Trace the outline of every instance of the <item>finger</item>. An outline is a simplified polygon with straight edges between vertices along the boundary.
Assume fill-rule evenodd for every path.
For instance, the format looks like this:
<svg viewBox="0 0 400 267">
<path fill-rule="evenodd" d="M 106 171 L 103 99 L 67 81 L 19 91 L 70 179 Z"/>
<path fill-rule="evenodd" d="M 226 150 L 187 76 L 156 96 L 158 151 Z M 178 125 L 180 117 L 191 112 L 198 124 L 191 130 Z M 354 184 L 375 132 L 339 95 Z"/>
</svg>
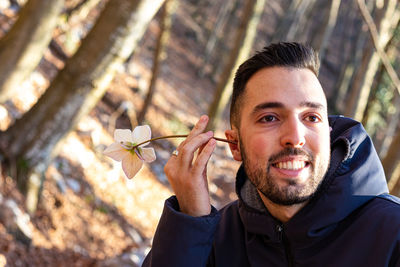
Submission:
<svg viewBox="0 0 400 267">
<path fill-rule="evenodd" d="M 205 172 L 207 165 L 208 162 L 216 146 L 216 142 L 214 139 L 210 139 L 207 144 L 204 148 L 203 150 L 198 156 L 196 160 L 193 165 L 193 173 L 201 175 L 200 174 L 206 173 Z"/>
<path fill-rule="evenodd" d="M 193 128 L 186 139 L 186 140 L 183 141 L 178 148 L 179 148 L 184 145 L 189 141 L 196 136 L 200 134 L 205 130 L 209 119 L 207 115 L 202 115 L 199 120 Z"/>
<path fill-rule="evenodd" d="M 176 161 L 179 155 L 179 151 L 178 150 L 174 150 L 172 153 L 171 151 L 170 160 L 175 161 Z"/>
<path fill-rule="evenodd" d="M 203 143 L 203 145 L 199 147 L 198 154 L 200 154 L 203 150 L 207 144 L 206 142 L 204 145 Z"/>
<path fill-rule="evenodd" d="M 208 143 L 204 143 L 204 144 L 200 146 L 198 150 L 198 154 L 200 154 L 203 150 L 207 144 Z"/>
<path fill-rule="evenodd" d="M 188 141 L 185 145 L 180 148 L 178 158 L 182 159 L 181 160 L 181 164 L 186 167 L 191 166 L 191 164 L 193 160 L 195 151 L 208 142 L 213 135 L 213 131 L 209 131 L 209 132 L 198 135 L 192 139 Z"/>
<path fill-rule="evenodd" d="M 172 186 L 174 184 L 172 180 L 176 180 L 177 176 L 175 175 L 183 170 L 180 169 L 181 166 L 178 161 L 176 156 L 171 156 L 169 160 L 167 162 L 164 167 L 164 172 L 166 175 L 168 179 Z"/>
</svg>

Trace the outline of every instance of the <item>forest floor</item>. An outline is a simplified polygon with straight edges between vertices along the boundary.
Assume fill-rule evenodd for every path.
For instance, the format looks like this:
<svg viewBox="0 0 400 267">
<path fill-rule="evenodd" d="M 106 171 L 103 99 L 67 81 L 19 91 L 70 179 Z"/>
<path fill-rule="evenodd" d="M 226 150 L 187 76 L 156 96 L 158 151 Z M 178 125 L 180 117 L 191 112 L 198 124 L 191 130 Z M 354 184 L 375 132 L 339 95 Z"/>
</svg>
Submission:
<svg viewBox="0 0 400 267">
<path fill-rule="evenodd" d="M 25 206 L 25 198 L 18 192 L 14 179 L 16 170 L 4 169 L 0 170 L 0 266 L 139 266 L 149 249 L 165 199 L 173 194 L 163 172 L 163 167 L 174 149 L 183 140 L 173 139 L 158 141 L 151 144 L 156 150 L 157 160 L 144 166 L 134 179 L 129 180 L 124 176 L 120 164 L 104 156 L 102 152 L 112 141 L 114 128 L 131 128 L 129 111 L 137 111 L 141 108 L 151 74 L 152 54 L 158 23 L 153 21 L 135 54 L 118 72 L 107 93 L 93 111 L 79 123 L 78 127 L 64 139 L 57 155 L 46 172 L 42 193 L 37 211 L 30 216 Z M 146 116 L 146 123 L 151 125 L 153 136 L 188 133 L 200 115 L 206 112 L 215 84 L 211 77 L 199 78 L 198 74 L 202 61 L 194 55 L 202 53 L 203 47 L 198 45 L 196 33 L 183 26 L 177 26 L 172 34 L 167 51 L 168 58 L 163 64 L 153 103 Z M 21 87 L 20 92 L 10 102 L 0 106 L 0 127 L 3 131 L 19 116 L 33 105 L 63 64 L 48 50 L 39 67 Z M 234 192 L 235 173 L 239 164 L 232 159 L 227 143 L 219 143 L 209 163 L 210 191 L 213 205 L 219 208 L 237 197 Z M 177 15 L 184 20 L 191 6 L 184 2 Z M 223 130 L 229 126 L 225 120 L 216 131 L 215 136 L 224 137 Z M 6 16 L 13 17 L 3 9 L 0 23 L 4 23 Z"/>
</svg>

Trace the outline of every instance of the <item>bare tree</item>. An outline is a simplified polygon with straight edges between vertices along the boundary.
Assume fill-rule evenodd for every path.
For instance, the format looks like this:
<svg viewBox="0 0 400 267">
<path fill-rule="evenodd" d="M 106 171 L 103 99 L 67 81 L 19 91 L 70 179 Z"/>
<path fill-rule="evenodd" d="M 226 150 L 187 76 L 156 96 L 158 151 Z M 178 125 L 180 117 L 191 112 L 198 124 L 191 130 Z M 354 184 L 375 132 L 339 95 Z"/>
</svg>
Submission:
<svg viewBox="0 0 400 267">
<path fill-rule="evenodd" d="M 80 42 L 80 38 L 76 38 L 77 34 L 77 29 L 79 29 L 79 35 L 83 34 L 81 33 L 82 29 L 81 25 L 85 23 L 84 29 L 88 31 L 91 29 L 88 27 L 87 18 L 89 14 L 92 10 L 96 8 L 96 6 L 101 7 L 104 1 L 100 0 L 82 0 L 74 6 L 66 10 L 65 9 L 66 20 L 69 22 L 66 24 L 65 41 L 63 44 L 63 50 L 67 55 L 71 55 L 75 53 L 79 47 Z M 55 46 L 51 46 L 56 42 L 52 42 L 50 48 L 52 48 Z"/>
<path fill-rule="evenodd" d="M 67 61 L 64 69 L 60 71 L 50 86 L 33 108 L 29 111 L 5 132 L 0 132 L 0 152 L 12 163 L 16 163 L 18 167 L 17 181 L 19 187 L 23 192 L 27 192 L 27 205 L 30 210 L 35 210 L 38 197 L 38 192 L 42 179 L 42 175 L 52 157 L 57 151 L 57 146 L 63 138 L 77 123 L 83 117 L 92 109 L 103 95 L 114 75 L 116 68 L 125 61 L 135 48 L 152 18 L 164 1 L 160 0 L 144 0 L 140 1 L 122 0 L 114 0 L 108 2 L 98 20 L 84 40 L 76 53 Z"/>
<path fill-rule="evenodd" d="M 288 8 L 288 10 L 285 15 L 281 20 L 279 24 L 278 28 L 273 38 L 273 42 L 284 41 L 298 41 L 300 36 L 300 30 L 304 29 L 307 22 L 307 18 L 309 18 L 309 14 L 313 8 L 316 3 L 316 0 L 293 0 Z"/>
<path fill-rule="evenodd" d="M 381 158 L 386 158 L 390 146 L 396 133 L 396 129 L 400 122 L 400 95 L 397 94 L 394 98 L 394 106 L 396 109 L 394 113 L 389 115 L 388 124 L 384 132 L 384 136 L 383 141 L 379 148 L 379 154 Z"/>
<path fill-rule="evenodd" d="M 394 195 L 396 196 L 400 196 L 400 175 L 396 178 L 394 178 L 398 181 L 396 182 L 398 183 L 394 184 L 393 188 L 390 192 Z M 399 174 L 399 171 L 398 172 Z"/>
<path fill-rule="evenodd" d="M 400 106 L 400 94 L 396 90 L 396 81 L 394 84 L 391 79 L 385 79 L 389 76 L 384 64 L 380 63 L 379 70 L 374 80 L 374 82 L 367 105 L 365 114 L 362 121 L 363 125 L 366 125 L 367 130 L 374 129 L 369 131 L 369 134 L 373 136 L 375 145 L 381 157 L 385 155 L 392 139 L 395 134 L 397 123 L 397 115 L 400 111 L 397 107 Z M 394 34 L 393 36 L 387 45 L 387 50 L 383 52 L 388 59 L 388 60 L 392 61 L 394 66 L 396 65 L 396 59 L 398 52 L 397 45 L 398 47 L 399 41 Z M 390 95 L 395 95 L 389 99 L 382 99 L 382 92 L 391 92 L 395 93 Z M 397 109 L 394 113 L 389 111 L 394 109 L 393 108 Z M 400 30 L 400 24 L 396 30 Z M 377 124 L 383 125 L 380 128 Z M 378 108 L 380 112 L 376 112 Z M 391 67 L 390 62 L 388 67 Z"/>
<path fill-rule="evenodd" d="M 346 115 L 353 117 L 357 120 L 362 120 L 370 91 L 374 77 L 379 67 L 380 57 L 379 52 L 375 52 L 373 42 L 370 42 L 367 50 L 366 48 L 363 58 L 363 62 L 359 69 L 351 91 L 350 102 L 346 111 Z M 398 24 L 400 19 L 400 8 L 396 0 L 387 0 L 385 6 L 379 13 L 384 13 L 378 16 L 376 24 L 380 25 L 379 30 L 379 34 L 377 42 L 377 47 L 380 49 L 384 49 L 391 38 L 395 28 Z"/>
<path fill-rule="evenodd" d="M 386 177 L 388 181 L 389 190 L 393 191 L 394 194 L 399 195 L 400 193 L 400 179 L 399 181 L 400 175 L 400 131 L 398 131 L 390 146 L 390 147 L 385 157 L 382 161 L 382 162 L 385 172 Z"/>
<path fill-rule="evenodd" d="M 341 64 L 339 74 L 336 80 L 334 88 L 337 88 L 337 93 L 332 95 L 329 100 L 329 103 L 332 103 L 333 108 L 338 114 L 343 114 L 344 112 L 346 101 L 345 101 L 355 68 L 361 60 L 362 54 L 362 49 L 365 43 L 367 36 L 362 29 L 362 23 L 360 23 L 359 12 L 356 12 L 353 7 L 346 11 L 344 18 L 340 25 L 343 29 L 343 34 L 340 38 L 340 40 L 350 40 L 349 42 L 341 41 L 340 51 L 343 51 L 342 56 L 340 60 Z"/>
<path fill-rule="evenodd" d="M 153 56 L 153 61 L 152 74 L 147 94 L 146 95 L 143 106 L 137 117 L 138 124 L 142 124 L 148 109 L 151 103 L 156 87 L 157 78 L 158 78 L 160 70 L 160 66 L 165 58 L 166 48 L 167 43 L 169 38 L 172 19 L 171 17 L 175 9 L 176 4 L 177 4 L 176 0 L 166 0 L 161 10 L 160 25 L 160 29 L 157 40 L 155 50 Z"/>
<path fill-rule="evenodd" d="M 23 8 L 17 21 L 6 35 L 0 41 L 0 103 L 12 97 L 18 87 L 36 67 L 40 61 L 45 50 L 48 46 L 52 37 L 53 30 L 57 24 L 58 16 L 63 6 L 64 0 L 30 0 Z"/>
<path fill-rule="evenodd" d="M 332 0 L 330 5 L 327 9 L 328 16 L 324 19 L 324 23 L 319 27 L 319 34 L 314 34 L 313 43 L 312 41 L 312 46 L 315 50 L 319 51 L 319 55 L 320 59 L 323 59 L 325 54 L 329 39 L 330 39 L 337 21 L 338 13 L 341 2 L 341 0 Z"/>
<path fill-rule="evenodd" d="M 203 62 L 203 67 L 200 72 L 200 76 L 203 77 L 206 72 L 207 68 L 211 58 L 215 55 L 216 48 L 219 41 L 224 38 L 224 31 L 225 27 L 228 22 L 231 15 L 235 8 L 237 1 L 228 1 L 226 4 L 222 4 L 218 13 L 217 20 L 216 24 L 213 31 L 212 30 L 211 35 L 208 39 L 205 49 Z"/>
<path fill-rule="evenodd" d="M 213 130 L 218 123 L 229 100 L 231 93 L 230 87 L 232 83 L 234 75 L 234 72 L 242 61 L 247 57 L 251 50 L 255 38 L 257 26 L 262 15 L 266 0 L 247 0 L 245 3 L 244 11 L 240 26 L 236 34 L 234 44 L 229 56 L 228 61 L 217 84 L 213 101 L 210 106 L 208 112 L 210 119 L 207 128 Z"/>
<path fill-rule="evenodd" d="M 77 11 L 82 9 L 89 1 L 90 0 L 80 0 L 79 2 L 72 7 L 69 8 L 64 11 L 64 12 L 67 16 L 68 17 L 69 17 L 73 14 L 71 13 L 77 12 Z"/>
</svg>

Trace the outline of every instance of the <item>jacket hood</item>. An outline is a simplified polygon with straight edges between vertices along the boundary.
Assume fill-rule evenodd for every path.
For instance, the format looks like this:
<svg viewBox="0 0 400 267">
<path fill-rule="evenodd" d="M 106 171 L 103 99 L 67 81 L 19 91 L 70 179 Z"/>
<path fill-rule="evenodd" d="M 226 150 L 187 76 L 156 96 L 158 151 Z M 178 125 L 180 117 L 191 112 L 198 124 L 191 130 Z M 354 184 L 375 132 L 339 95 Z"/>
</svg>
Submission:
<svg viewBox="0 0 400 267">
<path fill-rule="evenodd" d="M 355 210 L 377 196 L 388 192 L 387 185 L 382 165 L 370 138 L 361 124 L 354 120 L 340 116 L 330 116 L 329 121 L 332 128 L 331 135 L 331 160 L 329 168 L 318 191 L 306 206 L 302 209 L 289 221 L 283 225 L 286 233 L 291 242 L 298 243 L 308 242 L 312 239 L 317 239 L 331 232 L 337 224 Z M 277 221 L 267 212 L 262 214 L 258 211 L 253 210 L 240 200 L 240 214 L 247 229 L 256 233 L 268 236 L 273 240 L 277 237 L 275 232 L 267 229 L 275 229 L 265 224 L 276 225 Z M 238 172 L 236 182 L 236 189 L 239 196 L 240 189 L 244 184 L 247 177 L 242 165 Z M 254 216 L 259 217 L 256 222 Z"/>
</svg>

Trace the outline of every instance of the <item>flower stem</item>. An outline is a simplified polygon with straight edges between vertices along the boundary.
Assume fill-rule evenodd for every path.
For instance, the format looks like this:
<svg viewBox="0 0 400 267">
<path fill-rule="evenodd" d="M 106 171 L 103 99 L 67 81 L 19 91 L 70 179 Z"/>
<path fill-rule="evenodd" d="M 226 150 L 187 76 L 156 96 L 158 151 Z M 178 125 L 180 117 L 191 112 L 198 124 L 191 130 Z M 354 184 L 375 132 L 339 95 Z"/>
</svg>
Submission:
<svg viewBox="0 0 400 267">
<path fill-rule="evenodd" d="M 152 138 L 146 141 L 140 143 L 132 147 L 132 149 L 134 149 L 145 143 L 161 139 L 174 138 L 184 138 L 188 136 L 189 135 L 167 135 L 169 136 L 164 136 Z M 234 141 L 233 141 L 221 138 L 215 137 L 213 137 L 215 140 L 224 142 L 234 144 L 238 144 Z"/>
</svg>

